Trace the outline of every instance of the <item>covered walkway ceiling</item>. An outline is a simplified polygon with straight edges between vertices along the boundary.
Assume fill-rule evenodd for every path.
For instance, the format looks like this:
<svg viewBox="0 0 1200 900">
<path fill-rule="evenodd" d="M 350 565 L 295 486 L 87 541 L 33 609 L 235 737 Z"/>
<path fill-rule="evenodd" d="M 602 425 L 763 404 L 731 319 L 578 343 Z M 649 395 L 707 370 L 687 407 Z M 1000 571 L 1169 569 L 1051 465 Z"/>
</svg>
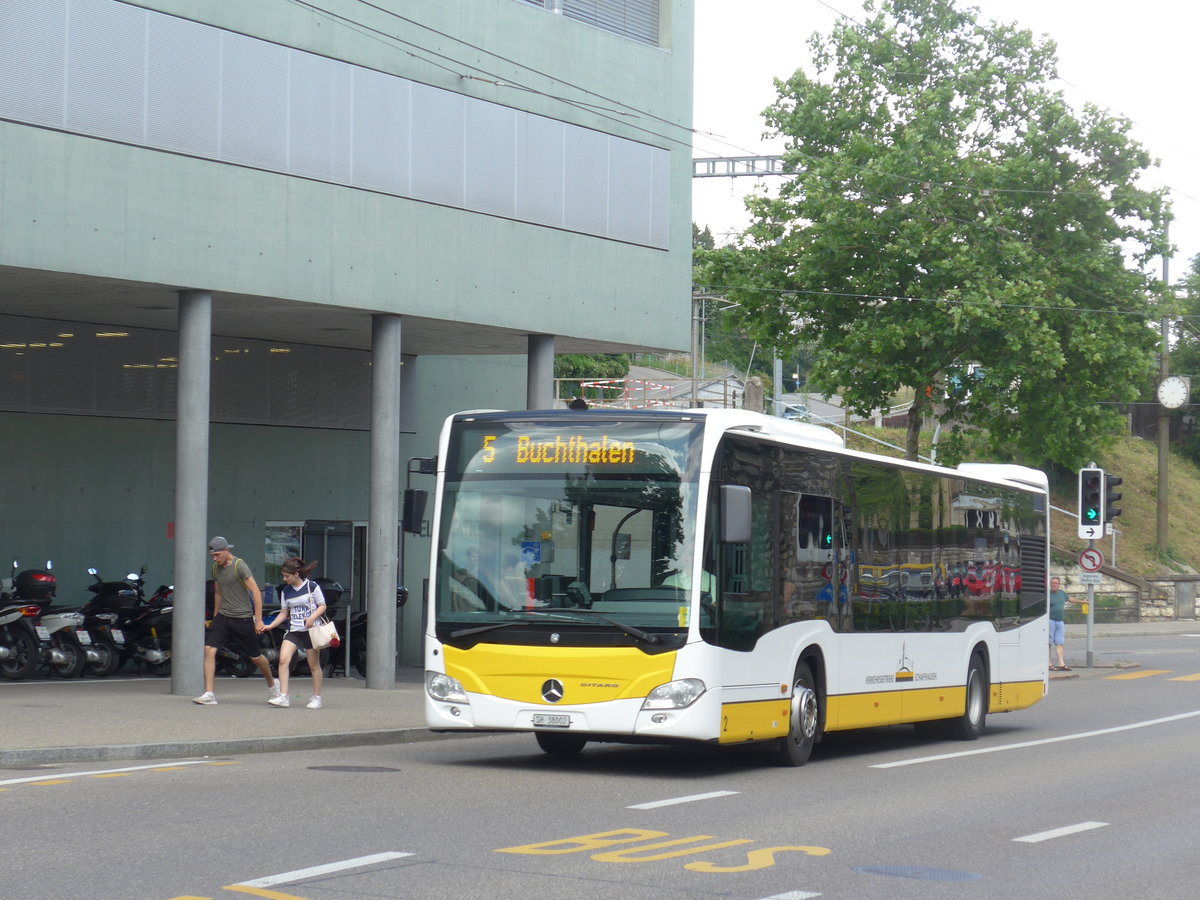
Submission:
<svg viewBox="0 0 1200 900">
<path fill-rule="evenodd" d="M 0 267 L 0 314 L 173 331 L 177 328 L 177 292 L 185 286 L 159 285 L 19 268 Z M 365 350 L 371 347 L 371 318 L 373 311 L 213 291 L 213 331 L 216 335 Z M 403 316 L 403 352 L 424 355 L 526 354 L 528 332 L 476 323 Z M 665 352 L 671 348 L 621 344 L 556 334 L 555 353 Z"/>
</svg>

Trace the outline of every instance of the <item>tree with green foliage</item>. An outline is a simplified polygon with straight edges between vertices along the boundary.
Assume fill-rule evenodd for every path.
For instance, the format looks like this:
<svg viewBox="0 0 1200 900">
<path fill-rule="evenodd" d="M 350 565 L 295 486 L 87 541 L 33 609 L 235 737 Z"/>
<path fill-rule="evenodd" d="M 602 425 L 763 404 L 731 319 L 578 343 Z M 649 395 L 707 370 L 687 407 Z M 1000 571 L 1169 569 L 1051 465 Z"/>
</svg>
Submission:
<svg viewBox="0 0 1200 900">
<path fill-rule="evenodd" d="M 800 71 L 777 84 L 778 100 L 764 112 L 769 126 L 788 141 L 784 158 L 789 174 L 776 199 L 758 194 L 747 201 L 754 221 L 736 245 L 698 254 L 702 283 L 738 302 L 743 325 L 774 345 L 811 340 L 817 349 L 809 389 L 841 395 L 848 408 L 863 415 L 886 406 L 907 387 L 915 397 L 909 417 L 906 454 L 915 460 L 919 428 L 929 414 L 943 423 L 939 455 L 947 463 L 962 457 L 967 432 L 994 458 L 1077 467 L 1119 431 L 1118 403 L 1137 399 L 1155 365 L 1156 319 L 1164 293 L 1146 271 L 1146 261 L 1166 251 L 1164 192 L 1140 188 L 1137 180 L 1154 161 L 1129 135 L 1130 124 L 1089 105 L 1076 115 L 1049 84 L 1055 76 L 1056 46 L 1012 25 L 979 22 L 976 9 L 957 9 L 951 0 L 868 0 L 861 24 L 847 19 L 810 41 L 814 77 Z"/>
</svg>

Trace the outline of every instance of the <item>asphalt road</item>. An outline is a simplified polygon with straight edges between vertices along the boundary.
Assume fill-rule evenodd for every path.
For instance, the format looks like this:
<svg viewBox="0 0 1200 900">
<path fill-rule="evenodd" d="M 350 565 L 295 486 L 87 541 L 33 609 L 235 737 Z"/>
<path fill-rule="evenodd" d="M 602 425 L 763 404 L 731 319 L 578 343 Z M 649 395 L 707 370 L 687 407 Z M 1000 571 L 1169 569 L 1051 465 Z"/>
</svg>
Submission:
<svg viewBox="0 0 1200 900">
<path fill-rule="evenodd" d="M 252 896 L 336 900 L 347 898 L 620 898 L 721 897 L 782 900 L 837 898 L 1190 898 L 1195 896 L 1196 850 L 1195 810 L 1200 803 L 1200 780 L 1194 762 L 1200 711 L 1200 635 L 1165 634 L 1106 640 L 1101 667 L 1052 682 L 1050 696 L 1031 710 L 991 717 L 984 737 L 970 744 L 920 739 L 909 726 L 831 735 L 804 769 L 774 768 L 759 751 L 594 745 L 570 760 L 544 756 L 529 736 L 486 736 L 417 744 L 89 766 L 0 771 L 5 896 L 114 900 Z"/>
</svg>

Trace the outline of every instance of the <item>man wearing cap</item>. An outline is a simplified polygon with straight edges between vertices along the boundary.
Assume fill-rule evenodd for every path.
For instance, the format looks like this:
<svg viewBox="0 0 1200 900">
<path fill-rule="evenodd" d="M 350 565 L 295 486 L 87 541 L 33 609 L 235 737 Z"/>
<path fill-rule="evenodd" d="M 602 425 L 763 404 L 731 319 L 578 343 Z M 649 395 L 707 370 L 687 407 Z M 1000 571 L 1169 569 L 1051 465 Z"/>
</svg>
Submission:
<svg viewBox="0 0 1200 900">
<path fill-rule="evenodd" d="M 212 619 L 206 631 L 204 657 L 205 692 L 192 702 L 202 705 L 216 705 L 214 687 L 217 651 L 221 646 L 233 645 L 243 650 L 263 675 L 268 685 L 268 700 L 280 696 L 280 689 L 271 672 L 269 663 L 262 654 L 257 635 L 264 630 L 261 593 L 247 563 L 232 555 L 233 545 L 219 535 L 209 542 L 209 552 L 213 561 L 214 601 Z"/>
</svg>

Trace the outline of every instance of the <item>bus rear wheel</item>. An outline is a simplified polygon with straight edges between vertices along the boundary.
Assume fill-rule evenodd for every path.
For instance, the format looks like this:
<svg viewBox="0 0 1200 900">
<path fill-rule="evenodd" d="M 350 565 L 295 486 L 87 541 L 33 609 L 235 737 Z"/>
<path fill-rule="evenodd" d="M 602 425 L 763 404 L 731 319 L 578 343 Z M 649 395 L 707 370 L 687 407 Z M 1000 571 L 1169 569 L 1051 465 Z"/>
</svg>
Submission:
<svg viewBox="0 0 1200 900">
<path fill-rule="evenodd" d="M 820 732 L 820 704 L 814 677 L 808 663 L 801 663 L 797 666 L 790 705 L 788 735 L 780 741 L 776 761 L 781 765 L 791 767 L 803 766 L 809 759 Z"/>
<path fill-rule="evenodd" d="M 538 744 L 542 751 L 549 754 L 561 756 L 570 756 L 578 754 L 584 747 L 586 743 L 586 738 L 575 734 L 552 732 L 536 732 L 535 736 Z"/>
<path fill-rule="evenodd" d="M 953 739 L 968 741 L 977 739 L 982 733 L 985 727 L 988 704 L 989 687 L 983 659 L 978 652 L 972 655 L 968 669 L 965 687 L 965 709 L 961 717 L 946 722 L 946 734 Z"/>
</svg>

